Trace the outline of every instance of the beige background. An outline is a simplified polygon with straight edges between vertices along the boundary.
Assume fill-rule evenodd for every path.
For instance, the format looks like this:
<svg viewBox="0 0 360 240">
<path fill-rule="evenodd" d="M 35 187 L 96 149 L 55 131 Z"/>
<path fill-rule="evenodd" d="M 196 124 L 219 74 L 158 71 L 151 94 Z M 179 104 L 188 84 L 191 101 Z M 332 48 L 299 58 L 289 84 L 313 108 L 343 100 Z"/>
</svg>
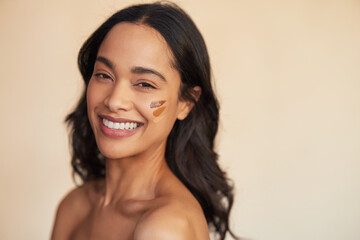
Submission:
<svg viewBox="0 0 360 240">
<path fill-rule="evenodd" d="M 242 236 L 258 240 L 360 240 L 360 21 L 360 0 L 307 0 L 285 1 L 251 0 L 203 1 L 179 0 L 179 4 L 192 16 L 205 37 L 212 60 L 214 74 L 221 103 L 221 124 L 218 146 L 222 164 L 236 184 L 236 199 L 231 219 L 234 230 Z M 0 0 L 0 192 L 0 239 L 49 239 L 56 206 L 64 194 L 73 187 L 70 171 L 67 137 L 63 119 L 74 105 L 82 88 L 82 81 L 76 67 L 76 58 L 79 47 L 92 31 L 114 11 L 135 1 L 107 0 L 48 1 L 42 0 Z"/>
</svg>

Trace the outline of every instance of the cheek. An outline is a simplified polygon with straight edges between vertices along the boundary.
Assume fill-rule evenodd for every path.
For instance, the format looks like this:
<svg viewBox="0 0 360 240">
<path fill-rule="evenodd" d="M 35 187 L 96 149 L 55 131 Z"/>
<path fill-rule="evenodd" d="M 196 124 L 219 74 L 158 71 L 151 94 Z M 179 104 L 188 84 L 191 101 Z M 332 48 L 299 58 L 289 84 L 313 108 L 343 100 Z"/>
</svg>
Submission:
<svg viewBox="0 0 360 240">
<path fill-rule="evenodd" d="M 89 84 L 87 88 L 86 93 L 87 110 L 88 118 L 91 126 L 94 131 L 94 126 L 93 119 L 92 114 L 93 116 L 93 108 L 95 100 L 94 97 L 97 95 L 95 95 L 90 83 Z"/>
<path fill-rule="evenodd" d="M 94 85 L 93 85 L 91 81 L 90 82 L 87 88 L 86 92 L 86 96 L 87 106 L 89 116 L 90 118 L 91 110 L 97 101 L 97 97 L 98 97 L 95 93 Z"/>
<path fill-rule="evenodd" d="M 158 117 L 163 113 L 166 108 L 166 106 L 161 106 L 163 107 L 160 107 L 157 109 L 153 111 L 153 115 L 154 117 Z"/>
<path fill-rule="evenodd" d="M 147 119 L 149 123 L 159 123 L 161 122 L 165 124 L 170 121 L 171 123 L 174 116 L 174 112 L 171 110 L 175 108 L 171 106 L 175 105 L 171 98 L 167 97 L 157 97 L 153 96 L 155 97 L 150 97 L 146 99 L 143 99 L 143 101 L 138 101 L 137 106 L 140 112 L 142 113 L 143 117 Z M 165 120 L 167 119 L 168 121 Z"/>
<path fill-rule="evenodd" d="M 166 110 L 166 106 L 162 106 L 157 109 L 153 111 L 153 115 L 155 118 L 153 119 L 154 123 L 157 123 L 161 121 L 165 116 L 164 111 Z"/>
<path fill-rule="evenodd" d="M 87 100 L 88 108 L 95 107 L 98 105 L 102 104 L 111 91 L 111 86 L 100 84 L 94 80 L 92 79 L 91 79 L 88 85 L 87 90 Z"/>
<path fill-rule="evenodd" d="M 86 92 L 86 97 L 87 105 L 88 117 L 91 124 L 92 126 L 94 123 L 94 121 L 97 121 L 97 117 L 95 111 L 95 109 L 101 106 L 104 100 L 104 97 L 106 97 L 106 89 L 103 88 L 94 82 L 90 80 Z"/>
</svg>

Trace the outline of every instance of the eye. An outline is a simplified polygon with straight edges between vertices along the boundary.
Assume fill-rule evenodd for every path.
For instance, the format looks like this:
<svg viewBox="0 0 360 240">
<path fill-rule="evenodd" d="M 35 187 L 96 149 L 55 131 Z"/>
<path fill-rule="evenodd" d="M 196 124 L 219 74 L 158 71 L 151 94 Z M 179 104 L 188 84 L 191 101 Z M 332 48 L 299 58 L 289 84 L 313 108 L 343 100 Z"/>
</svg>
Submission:
<svg viewBox="0 0 360 240">
<path fill-rule="evenodd" d="M 95 77 L 99 79 L 108 79 L 112 80 L 112 78 L 108 75 L 104 73 L 97 73 L 93 75 L 95 76 Z"/>
<path fill-rule="evenodd" d="M 141 82 L 135 85 L 145 89 L 156 89 L 154 86 L 148 83 L 144 82 Z"/>
</svg>

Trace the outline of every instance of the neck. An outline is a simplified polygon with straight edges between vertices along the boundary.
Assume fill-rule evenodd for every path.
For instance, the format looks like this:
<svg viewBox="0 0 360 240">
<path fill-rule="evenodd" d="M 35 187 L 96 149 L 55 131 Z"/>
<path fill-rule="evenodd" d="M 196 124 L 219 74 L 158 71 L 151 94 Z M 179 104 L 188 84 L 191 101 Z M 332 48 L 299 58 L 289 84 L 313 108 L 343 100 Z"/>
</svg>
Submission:
<svg viewBox="0 0 360 240">
<path fill-rule="evenodd" d="M 149 154 L 140 154 L 142 155 L 127 158 L 117 159 L 106 159 L 106 171 L 105 186 L 104 205 L 106 206 L 112 203 L 117 203 L 120 199 L 121 201 L 133 199 L 142 200 L 153 199 L 156 195 L 156 188 L 161 177 L 166 173 L 170 171 L 166 163 L 164 155 L 165 147 L 163 147 Z"/>
</svg>

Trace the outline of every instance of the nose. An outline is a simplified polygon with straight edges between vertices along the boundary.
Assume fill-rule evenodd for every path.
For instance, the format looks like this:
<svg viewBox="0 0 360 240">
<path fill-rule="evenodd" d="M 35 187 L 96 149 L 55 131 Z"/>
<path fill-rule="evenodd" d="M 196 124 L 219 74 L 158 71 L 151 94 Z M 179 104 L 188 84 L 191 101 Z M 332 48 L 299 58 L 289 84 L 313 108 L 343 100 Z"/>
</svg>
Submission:
<svg viewBox="0 0 360 240">
<path fill-rule="evenodd" d="M 113 85 L 113 86 L 109 94 L 106 98 L 104 102 L 107 107 L 108 107 L 110 111 L 115 112 L 117 112 L 121 110 L 126 111 L 130 110 L 132 107 L 131 94 L 131 90 L 127 83 L 124 81 L 120 81 Z"/>
</svg>

